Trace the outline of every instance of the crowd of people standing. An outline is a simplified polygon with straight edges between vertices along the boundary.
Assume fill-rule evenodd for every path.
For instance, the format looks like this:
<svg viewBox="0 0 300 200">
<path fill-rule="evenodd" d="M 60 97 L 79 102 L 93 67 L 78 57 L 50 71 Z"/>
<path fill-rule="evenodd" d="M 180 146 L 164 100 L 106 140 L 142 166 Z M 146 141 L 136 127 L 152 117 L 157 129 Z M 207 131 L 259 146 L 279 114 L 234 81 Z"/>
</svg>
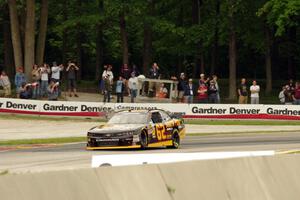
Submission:
<svg viewBox="0 0 300 200">
<path fill-rule="evenodd" d="M 61 91 L 60 84 L 61 86 L 61 72 L 65 70 L 67 74 L 68 88 L 69 96 L 73 96 L 78 97 L 76 89 L 76 72 L 80 69 L 74 62 L 69 61 L 66 69 L 62 64 L 58 65 L 54 61 L 51 67 L 46 63 L 40 66 L 36 65 L 37 64 L 33 65 L 31 73 L 31 77 L 26 77 L 23 67 L 18 67 L 15 74 L 14 83 L 16 90 L 17 97 L 23 99 L 35 99 L 48 98 L 48 100 L 57 100 L 60 95 Z M 11 87 L 11 83 L 5 71 L 2 71 L 0 78 L 0 86 L 2 86 L 4 90 L 4 97 L 12 97 Z"/>
</svg>

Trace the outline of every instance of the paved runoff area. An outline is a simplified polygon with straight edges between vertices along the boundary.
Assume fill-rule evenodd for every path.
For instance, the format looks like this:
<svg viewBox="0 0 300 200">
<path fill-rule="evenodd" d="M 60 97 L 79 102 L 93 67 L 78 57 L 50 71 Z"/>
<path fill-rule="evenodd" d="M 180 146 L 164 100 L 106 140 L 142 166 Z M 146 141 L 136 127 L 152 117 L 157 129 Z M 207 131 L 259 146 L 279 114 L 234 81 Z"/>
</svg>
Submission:
<svg viewBox="0 0 300 200">
<path fill-rule="evenodd" d="M 77 137 L 86 136 L 87 131 L 91 128 L 100 124 L 104 122 L 96 122 L 72 121 L 68 120 L 64 121 L 60 120 L 56 121 L 52 120 L 36 120 L 4 119 L 0 119 L 0 141 L 6 140 L 25 139 L 47 138 L 70 137 Z M 244 133 L 267 132 L 293 132 L 300 131 L 300 126 L 257 126 L 253 125 L 249 126 L 233 125 L 190 125 L 186 125 L 187 130 L 187 134 L 196 133 L 214 134 L 223 133 Z"/>
</svg>

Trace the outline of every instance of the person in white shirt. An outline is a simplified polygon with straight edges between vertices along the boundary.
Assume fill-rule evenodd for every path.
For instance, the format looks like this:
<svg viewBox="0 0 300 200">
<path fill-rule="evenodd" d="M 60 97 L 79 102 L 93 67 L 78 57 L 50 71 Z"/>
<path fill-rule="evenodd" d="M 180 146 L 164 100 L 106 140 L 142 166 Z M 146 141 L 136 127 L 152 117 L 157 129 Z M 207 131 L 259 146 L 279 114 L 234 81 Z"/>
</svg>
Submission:
<svg viewBox="0 0 300 200">
<path fill-rule="evenodd" d="M 0 77 L 0 86 L 2 86 L 4 90 L 4 97 L 10 97 L 11 93 L 11 84 L 9 78 L 4 70 L 3 72 L 2 70 Z"/>
<path fill-rule="evenodd" d="M 253 84 L 254 85 L 250 86 L 251 98 L 251 104 L 259 104 L 259 98 L 260 86 L 258 85 L 257 84 L 256 80 L 253 80 Z"/>
<path fill-rule="evenodd" d="M 130 90 L 131 98 L 131 103 L 134 103 L 134 99 L 137 95 L 138 85 L 138 79 L 135 75 L 135 72 L 132 72 L 131 74 L 131 78 L 129 79 L 128 86 Z"/>
<path fill-rule="evenodd" d="M 112 65 L 108 65 L 107 69 L 103 71 L 102 76 L 103 81 L 105 78 L 105 77 L 109 77 L 108 78 L 112 85 L 113 81 L 113 77 L 114 78 L 112 70 Z"/>
<path fill-rule="evenodd" d="M 48 82 L 49 80 L 50 69 L 48 65 L 49 64 L 44 63 L 42 67 L 40 68 L 41 78 L 41 95 L 42 97 L 46 97 L 47 95 Z"/>
<path fill-rule="evenodd" d="M 56 62 L 53 62 L 53 66 L 51 68 L 52 75 L 51 76 L 51 81 L 52 79 L 55 83 L 60 81 L 60 71 L 64 70 L 63 69 L 63 65 L 62 64 L 60 65 L 58 67 Z"/>
</svg>

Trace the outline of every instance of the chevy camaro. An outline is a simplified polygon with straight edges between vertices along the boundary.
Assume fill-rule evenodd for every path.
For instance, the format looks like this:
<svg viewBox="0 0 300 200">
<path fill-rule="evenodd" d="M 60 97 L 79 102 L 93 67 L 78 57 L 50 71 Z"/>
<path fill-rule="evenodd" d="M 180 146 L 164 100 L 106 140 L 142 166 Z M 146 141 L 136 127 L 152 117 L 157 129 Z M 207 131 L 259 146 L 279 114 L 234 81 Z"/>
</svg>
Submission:
<svg viewBox="0 0 300 200">
<path fill-rule="evenodd" d="M 154 109 L 156 110 L 143 110 L 135 111 L 131 110 L 127 111 L 122 111 L 115 113 L 112 117 L 106 124 L 90 129 L 87 134 L 87 150 L 104 149 L 140 148 L 143 149 L 150 147 L 162 147 L 179 148 L 180 142 L 185 135 L 185 125 L 182 119 L 162 110 Z"/>
</svg>

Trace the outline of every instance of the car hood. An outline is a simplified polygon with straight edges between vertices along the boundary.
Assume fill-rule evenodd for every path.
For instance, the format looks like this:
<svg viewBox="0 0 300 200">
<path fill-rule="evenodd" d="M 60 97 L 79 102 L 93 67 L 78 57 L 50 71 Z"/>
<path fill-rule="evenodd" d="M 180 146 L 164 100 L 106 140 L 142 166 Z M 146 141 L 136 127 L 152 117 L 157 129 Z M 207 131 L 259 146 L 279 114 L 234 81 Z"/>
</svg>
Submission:
<svg viewBox="0 0 300 200">
<path fill-rule="evenodd" d="M 89 130 L 90 133 L 112 133 L 119 132 L 134 131 L 142 128 L 146 126 L 145 124 L 105 124 L 107 125 L 102 125 L 98 127 L 92 128 L 94 129 Z"/>
</svg>

